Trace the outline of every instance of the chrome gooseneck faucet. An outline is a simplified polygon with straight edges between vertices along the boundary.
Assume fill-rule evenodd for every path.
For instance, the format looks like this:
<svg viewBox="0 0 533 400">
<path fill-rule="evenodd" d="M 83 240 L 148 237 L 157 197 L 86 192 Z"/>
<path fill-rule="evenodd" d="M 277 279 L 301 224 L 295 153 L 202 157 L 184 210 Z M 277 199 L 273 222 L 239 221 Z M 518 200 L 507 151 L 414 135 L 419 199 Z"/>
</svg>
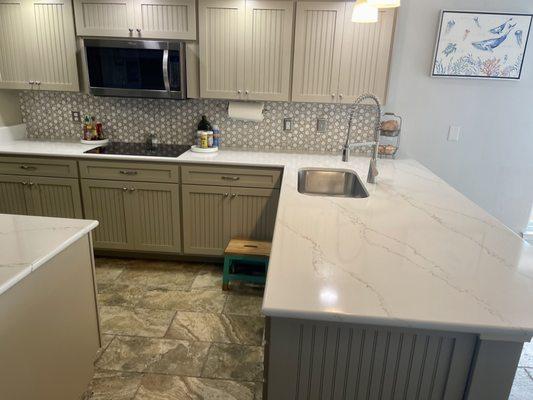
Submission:
<svg viewBox="0 0 533 400">
<path fill-rule="evenodd" d="M 372 155 L 370 162 L 368 174 L 366 182 L 374 184 L 376 180 L 376 176 L 378 175 L 377 164 L 377 160 L 379 144 L 381 117 L 381 104 L 378 98 L 372 94 L 363 94 L 356 99 L 352 106 L 350 116 L 346 141 L 342 150 L 342 160 L 346 163 L 349 159 L 351 149 L 356 147 L 373 146 Z M 374 131 L 374 142 L 350 143 L 350 139 L 353 117 L 357 106 L 366 100 L 372 100 L 376 103 L 377 109 L 377 116 Z"/>
</svg>

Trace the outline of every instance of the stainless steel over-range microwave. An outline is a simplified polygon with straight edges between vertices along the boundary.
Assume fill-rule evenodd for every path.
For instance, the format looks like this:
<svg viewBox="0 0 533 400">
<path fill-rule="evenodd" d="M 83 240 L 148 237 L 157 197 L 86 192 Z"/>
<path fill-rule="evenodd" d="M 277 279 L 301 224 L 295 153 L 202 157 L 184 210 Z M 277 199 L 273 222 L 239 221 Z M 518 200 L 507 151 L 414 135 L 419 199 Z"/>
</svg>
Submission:
<svg viewBox="0 0 533 400">
<path fill-rule="evenodd" d="M 90 39 L 84 39 L 83 56 L 86 68 L 87 86 L 92 94 L 103 96 L 138 97 L 186 99 L 186 69 L 185 42 L 138 40 Z"/>
</svg>

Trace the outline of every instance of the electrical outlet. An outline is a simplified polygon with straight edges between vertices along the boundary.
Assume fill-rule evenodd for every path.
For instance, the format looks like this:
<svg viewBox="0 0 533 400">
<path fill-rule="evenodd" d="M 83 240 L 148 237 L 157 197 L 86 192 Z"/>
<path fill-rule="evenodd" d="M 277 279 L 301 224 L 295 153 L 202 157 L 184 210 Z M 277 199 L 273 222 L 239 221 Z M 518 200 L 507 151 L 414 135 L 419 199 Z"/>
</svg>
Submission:
<svg viewBox="0 0 533 400">
<path fill-rule="evenodd" d="M 81 122 L 81 116 L 79 111 L 71 111 L 71 118 L 72 122 Z"/>
<path fill-rule="evenodd" d="M 283 130 L 286 131 L 291 131 L 292 129 L 292 118 L 284 118 L 283 123 Z"/>
<path fill-rule="evenodd" d="M 461 128 L 460 126 L 450 126 L 449 128 L 448 137 L 448 141 L 457 142 L 459 141 L 459 139 Z"/>
<path fill-rule="evenodd" d="M 317 122 L 316 131 L 319 132 L 325 132 L 326 130 L 326 119 L 324 118 L 317 118 Z"/>
</svg>

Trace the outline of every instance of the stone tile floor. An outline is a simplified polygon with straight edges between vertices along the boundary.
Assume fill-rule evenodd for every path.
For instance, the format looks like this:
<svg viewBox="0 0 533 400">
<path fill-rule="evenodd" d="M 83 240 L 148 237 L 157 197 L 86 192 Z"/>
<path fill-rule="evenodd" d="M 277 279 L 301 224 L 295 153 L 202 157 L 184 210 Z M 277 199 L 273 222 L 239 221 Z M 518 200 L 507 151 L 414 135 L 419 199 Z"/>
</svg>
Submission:
<svg viewBox="0 0 533 400">
<path fill-rule="evenodd" d="M 238 286 L 229 292 L 221 292 L 221 266 L 207 264 L 102 258 L 96 258 L 96 274 L 104 345 L 96 361 L 96 371 L 90 387 L 91 400 L 262 400 L 264 318 L 261 314 L 262 290 Z M 509 400 L 533 400 L 533 342 L 525 345 Z"/>
<path fill-rule="evenodd" d="M 161 261 L 96 258 L 96 274 L 101 325 L 104 344 L 95 363 L 96 371 L 89 390 L 91 400 L 180 400 L 191 399 L 257 400 L 262 399 L 264 318 L 261 314 L 262 289 L 238 286 L 229 292 L 221 292 L 221 265 Z"/>
</svg>

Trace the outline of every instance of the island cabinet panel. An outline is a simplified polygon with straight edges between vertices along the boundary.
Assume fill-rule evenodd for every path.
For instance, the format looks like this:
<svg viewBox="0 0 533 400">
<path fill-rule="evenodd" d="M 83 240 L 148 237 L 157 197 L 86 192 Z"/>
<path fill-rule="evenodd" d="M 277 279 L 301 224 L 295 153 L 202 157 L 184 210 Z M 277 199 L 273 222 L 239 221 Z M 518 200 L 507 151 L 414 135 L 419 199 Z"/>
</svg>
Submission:
<svg viewBox="0 0 533 400">
<path fill-rule="evenodd" d="M 301 399 L 387 399 L 462 400 L 468 383 L 470 368 L 477 344 L 477 335 L 386 327 L 280 318 L 270 318 L 267 326 L 266 383 L 266 398 L 270 400 Z"/>
<path fill-rule="evenodd" d="M 81 184 L 84 204 L 85 218 L 99 220 L 99 225 L 94 232 L 94 247 L 97 249 L 121 249 L 128 250 L 133 248 L 133 241 L 131 223 L 131 203 L 126 195 L 128 192 L 128 188 L 124 182 L 114 181 L 110 181 L 88 180 L 84 179 Z"/>
<path fill-rule="evenodd" d="M 180 229 L 179 201 L 179 186 L 175 184 L 171 184 L 136 182 L 129 185 L 132 201 L 132 210 L 134 214 L 132 219 L 132 223 L 134 234 L 135 249 L 141 251 L 179 252 L 181 250 Z"/>
<path fill-rule="evenodd" d="M 182 185 L 183 218 L 184 252 L 188 254 L 215 255 L 222 255 L 226 246 L 229 241 L 231 236 L 230 225 L 230 218 L 229 187 L 192 185 Z"/>
</svg>

